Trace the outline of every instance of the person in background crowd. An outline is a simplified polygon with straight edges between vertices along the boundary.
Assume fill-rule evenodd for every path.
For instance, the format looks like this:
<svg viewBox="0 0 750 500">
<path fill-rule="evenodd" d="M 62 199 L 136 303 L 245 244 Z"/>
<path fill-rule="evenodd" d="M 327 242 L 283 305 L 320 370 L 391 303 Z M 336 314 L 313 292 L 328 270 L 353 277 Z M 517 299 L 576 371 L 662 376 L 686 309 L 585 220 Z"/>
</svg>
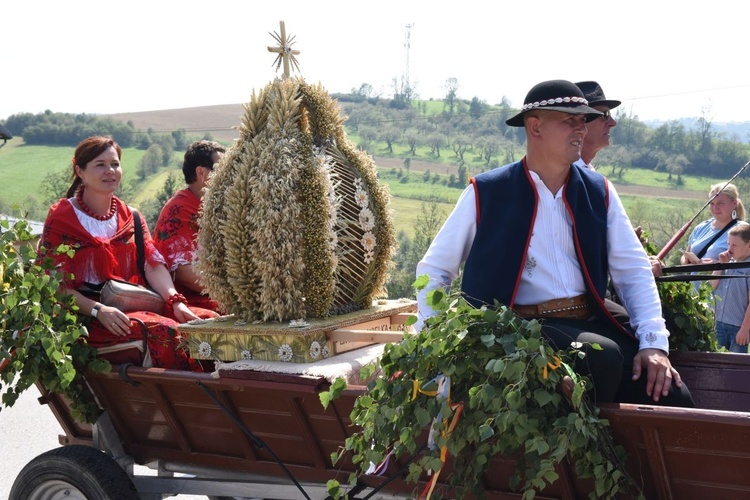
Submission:
<svg viewBox="0 0 750 500">
<path fill-rule="evenodd" d="M 177 289 L 187 298 L 190 305 L 196 306 L 216 311 L 219 305 L 206 294 L 192 265 L 196 258 L 197 244 L 198 220 L 202 199 L 207 181 L 215 163 L 219 162 L 226 149 L 214 141 L 201 140 L 190 144 L 185 154 L 182 170 L 187 187 L 177 192 L 162 208 L 155 227 L 154 236 L 156 246 L 166 259 L 168 268 L 173 274 Z"/>
<path fill-rule="evenodd" d="M 750 268 L 740 268 L 714 271 L 713 275 L 742 276 L 746 278 L 732 278 L 711 280 L 711 284 L 715 291 L 716 303 L 716 329 L 718 345 L 726 348 L 732 352 L 747 354 L 750 337 Z M 728 249 L 720 254 L 718 259 L 720 263 L 735 262 L 747 262 L 750 258 L 750 224 L 739 222 L 728 231 L 727 243 Z"/>
<path fill-rule="evenodd" d="M 88 342 L 92 347 L 100 349 L 143 339 L 143 330 L 139 323 L 130 319 L 142 320 L 147 330 L 147 355 L 143 365 L 184 370 L 202 370 L 201 365 L 187 356 L 177 324 L 200 318 L 188 307 L 186 298 L 177 292 L 161 255 L 154 246 L 145 221 L 141 220 L 145 262 L 144 276 L 139 268 L 133 211 L 115 195 L 122 178 L 121 147 L 110 137 L 89 137 L 77 145 L 72 161 L 72 176 L 74 180 L 65 197 L 52 205 L 46 218 L 40 243 L 39 259 L 52 259 L 65 274 L 64 289 L 74 297 L 78 313 L 90 317 L 88 325 Z M 117 279 L 149 286 L 166 301 L 162 315 L 146 311 L 125 312 L 100 302 L 99 293 L 106 280 Z M 75 251 L 72 257 L 65 253 L 61 254 L 55 251 L 61 244 L 70 245 Z M 117 362 L 129 361 L 139 365 L 142 361 L 140 355 L 135 357 L 117 358 Z"/>
<path fill-rule="evenodd" d="M 567 348 L 573 341 L 582 343 L 587 356 L 575 368 L 592 376 L 594 400 L 695 406 L 689 392 L 668 359 L 668 337 L 650 264 L 610 181 L 595 172 L 572 164 L 580 158 L 588 123 L 603 114 L 590 106 L 579 88 L 570 81 L 554 80 L 539 83 L 530 90 L 519 113 L 505 122 L 510 126 L 525 127 L 528 153 L 522 160 L 475 176 L 417 266 L 417 275 L 428 274 L 430 284 L 418 294 L 418 330 L 433 313 L 426 301 L 427 292 L 437 287 L 449 287 L 463 264 L 462 291 L 469 303 L 479 306 L 500 301 L 525 318 L 542 319 L 542 333 L 557 349 Z M 623 328 L 605 308 L 604 297 L 609 275 L 628 309 L 635 335 Z M 602 350 L 590 348 L 596 342 Z"/>
<path fill-rule="evenodd" d="M 689 236 L 687 248 L 681 257 L 681 264 L 698 264 L 704 261 L 718 261 L 719 255 L 727 250 L 728 246 L 727 240 L 728 236 L 727 231 L 739 221 L 745 219 L 745 210 L 736 186 L 731 184 L 716 184 L 711 186 L 709 192 L 709 199 L 713 198 L 709 206 L 712 217 L 696 226 Z"/>
</svg>

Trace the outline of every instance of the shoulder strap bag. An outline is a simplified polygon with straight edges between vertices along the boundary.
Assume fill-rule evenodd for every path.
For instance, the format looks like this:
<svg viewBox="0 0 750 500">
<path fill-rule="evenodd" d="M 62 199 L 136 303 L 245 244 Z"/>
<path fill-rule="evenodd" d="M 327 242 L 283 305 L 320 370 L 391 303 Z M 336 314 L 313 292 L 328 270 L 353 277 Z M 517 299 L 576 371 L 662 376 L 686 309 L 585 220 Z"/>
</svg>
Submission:
<svg viewBox="0 0 750 500">
<path fill-rule="evenodd" d="M 711 245 L 712 245 L 727 231 L 738 222 L 738 219 L 733 219 L 732 221 L 722 228 L 722 230 L 715 234 L 713 238 L 702 248 L 700 252 L 696 253 L 696 257 L 701 258 L 706 254 Z"/>
<path fill-rule="evenodd" d="M 103 304 L 117 308 L 123 312 L 142 311 L 148 311 L 162 313 L 165 302 L 159 294 L 143 286 L 120 280 L 108 280 L 102 288 L 100 300 Z M 135 240 L 137 251 L 137 260 L 138 268 L 145 281 L 145 255 L 143 235 L 140 213 L 136 210 L 132 209 L 134 221 Z"/>
</svg>

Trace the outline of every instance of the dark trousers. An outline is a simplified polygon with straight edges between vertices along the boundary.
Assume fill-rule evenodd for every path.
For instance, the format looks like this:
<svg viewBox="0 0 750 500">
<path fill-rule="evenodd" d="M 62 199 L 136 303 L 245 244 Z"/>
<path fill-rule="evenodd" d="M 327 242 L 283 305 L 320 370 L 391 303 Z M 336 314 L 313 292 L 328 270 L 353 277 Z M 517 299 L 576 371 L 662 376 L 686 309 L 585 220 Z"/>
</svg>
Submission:
<svg viewBox="0 0 750 500">
<path fill-rule="evenodd" d="M 679 389 L 673 381 L 668 396 L 660 396 L 658 403 L 646 394 L 647 372 L 645 366 L 638 381 L 632 381 L 633 359 L 640 349 L 637 340 L 616 330 L 610 325 L 599 319 L 582 320 L 550 318 L 543 320 L 542 332 L 556 349 L 567 350 L 574 341 L 583 344 L 580 349 L 587 354 L 583 359 L 576 358 L 574 369 L 579 373 L 590 376 L 593 384 L 593 389 L 589 395 L 594 402 L 615 402 L 685 407 L 695 407 L 694 403 L 686 384 Z M 591 348 L 591 344 L 599 344 L 602 349 L 598 350 Z"/>
</svg>

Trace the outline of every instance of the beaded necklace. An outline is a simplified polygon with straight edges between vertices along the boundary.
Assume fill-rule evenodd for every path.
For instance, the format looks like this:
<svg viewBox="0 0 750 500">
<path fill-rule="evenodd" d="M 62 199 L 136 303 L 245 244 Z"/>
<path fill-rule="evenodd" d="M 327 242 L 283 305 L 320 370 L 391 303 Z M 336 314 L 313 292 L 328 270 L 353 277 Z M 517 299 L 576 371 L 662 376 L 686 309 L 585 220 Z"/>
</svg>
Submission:
<svg viewBox="0 0 750 500">
<path fill-rule="evenodd" d="M 84 189 L 80 188 L 77 193 L 76 199 L 82 211 L 89 216 L 95 219 L 100 221 L 104 221 L 108 220 L 116 213 L 117 209 L 117 204 L 116 200 L 114 196 L 112 197 L 111 204 L 109 212 L 105 215 L 99 215 L 94 212 L 84 203 L 83 198 L 83 193 Z"/>
</svg>

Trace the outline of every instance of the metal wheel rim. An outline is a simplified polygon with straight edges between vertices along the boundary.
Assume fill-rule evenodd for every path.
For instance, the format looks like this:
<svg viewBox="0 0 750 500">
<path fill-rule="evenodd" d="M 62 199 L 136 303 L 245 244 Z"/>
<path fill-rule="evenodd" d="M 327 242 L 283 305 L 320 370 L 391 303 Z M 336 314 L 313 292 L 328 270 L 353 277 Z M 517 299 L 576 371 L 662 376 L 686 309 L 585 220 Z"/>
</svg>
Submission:
<svg viewBox="0 0 750 500">
<path fill-rule="evenodd" d="M 87 497 L 76 487 L 65 481 L 59 480 L 49 480 L 35 488 L 29 497 L 29 500 L 87 500 Z"/>
</svg>

